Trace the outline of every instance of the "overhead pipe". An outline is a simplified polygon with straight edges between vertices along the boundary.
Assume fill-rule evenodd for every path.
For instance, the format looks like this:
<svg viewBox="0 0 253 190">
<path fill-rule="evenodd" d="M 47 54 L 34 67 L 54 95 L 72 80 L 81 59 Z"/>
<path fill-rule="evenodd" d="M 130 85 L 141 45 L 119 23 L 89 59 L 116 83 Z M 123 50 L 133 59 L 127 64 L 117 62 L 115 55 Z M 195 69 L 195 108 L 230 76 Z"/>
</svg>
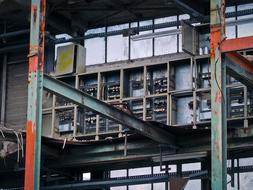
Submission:
<svg viewBox="0 0 253 190">
<path fill-rule="evenodd" d="M 16 36 L 25 34 L 29 34 L 30 30 L 28 29 L 23 29 L 25 30 L 21 30 L 12 32 L 4 33 L 0 34 L 0 38 L 7 38 Z"/>
</svg>

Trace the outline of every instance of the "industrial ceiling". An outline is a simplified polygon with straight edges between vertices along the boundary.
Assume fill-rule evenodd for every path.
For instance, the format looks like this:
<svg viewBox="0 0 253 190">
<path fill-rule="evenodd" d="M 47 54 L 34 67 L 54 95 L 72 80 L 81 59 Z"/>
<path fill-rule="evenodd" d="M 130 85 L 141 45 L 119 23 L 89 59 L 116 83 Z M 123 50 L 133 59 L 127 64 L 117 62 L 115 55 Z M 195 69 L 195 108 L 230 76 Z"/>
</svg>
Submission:
<svg viewBox="0 0 253 190">
<path fill-rule="evenodd" d="M 189 1 L 185 0 L 113 0 L 47 0 L 47 28 L 52 34 L 65 33 L 73 34 L 73 31 L 77 33 L 81 34 L 87 29 L 118 24 L 150 19 L 186 13 L 191 15 L 194 19 L 203 20 L 205 15 L 209 15 L 209 0 L 193 0 Z M 0 22 L 2 26 L 6 24 L 5 31 L 14 31 L 21 28 L 25 29 L 29 28 L 30 6 L 30 0 L 0 0 Z M 229 5 L 239 2 L 238 0 L 230 0 L 226 3 Z M 250 0 L 241 0 L 240 3 L 245 3 L 250 2 Z"/>
</svg>

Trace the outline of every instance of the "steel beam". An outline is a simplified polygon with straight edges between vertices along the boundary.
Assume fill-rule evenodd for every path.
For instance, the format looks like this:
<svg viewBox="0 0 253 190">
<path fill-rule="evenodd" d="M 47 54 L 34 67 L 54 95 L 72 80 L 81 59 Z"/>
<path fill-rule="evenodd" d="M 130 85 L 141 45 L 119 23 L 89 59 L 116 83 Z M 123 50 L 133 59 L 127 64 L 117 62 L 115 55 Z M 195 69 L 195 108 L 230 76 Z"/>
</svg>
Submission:
<svg viewBox="0 0 253 190">
<path fill-rule="evenodd" d="M 223 53 L 228 52 L 240 51 L 244 50 L 251 49 L 253 48 L 253 36 L 248 36 L 250 37 L 243 37 L 234 39 L 230 39 L 226 40 L 221 43 L 221 50 Z"/>
<path fill-rule="evenodd" d="M 211 105 L 212 109 L 211 116 L 212 114 L 211 123 L 211 172 L 212 190 L 226 190 L 227 186 L 227 132 L 226 109 L 226 68 L 223 62 L 220 49 L 220 43 L 224 40 L 225 28 L 225 0 L 211 0 L 210 10 L 211 22 L 211 45 L 210 43 L 211 51 L 210 55 L 211 59 L 211 71 L 212 75 L 211 94 Z"/>
<path fill-rule="evenodd" d="M 203 19 L 205 15 L 204 14 L 203 6 L 199 6 L 199 3 L 203 3 L 200 1 L 195 1 L 190 2 L 186 0 L 173 0 L 175 3 L 177 5 L 184 10 L 185 10 L 186 13 L 194 17 L 199 19 Z"/>
<path fill-rule="evenodd" d="M 22 30 L 16 31 L 5 33 L 0 34 L 0 38 L 6 38 L 15 37 L 19 35 L 28 34 L 29 34 L 30 30 L 29 29 L 26 29 Z"/>
<path fill-rule="evenodd" d="M 128 127 L 134 129 L 139 133 L 147 137 L 152 139 L 157 142 L 169 144 L 173 147 L 175 147 L 174 136 L 165 130 L 154 126 L 135 117 L 112 106 L 89 95 L 62 82 L 58 80 L 54 79 L 49 76 L 45 75 L 44 78 L 44 89 L 55 94 L 67 99 L 78 105 L 82 107 L 88 108 L 118 123 Z"/>
<path fill-rule="evenodd" d="M 132 185 L 143 184 L 152 183 L 167 182 L 171 180 L 173 180 L 176 175 L 175 171 L 170 173 L 168 174 L 162 174 L 144 175 L 128 177 L 115 178 L 107 179 L 99 181 L 92 181 L 77 183 L 59 185 L 44 187 L 40 188 L 43 190 L 65 190 L 69 189 L 74 190 L 91 189 L 115 187 L 117 186 Z M 205 179 L 207 176 L 207 171 L 195 170 L 191 171 L 187 171 L 183 172 L 183 176 L 186 178 L 191 179 L 199 179 L 204 177 Z M 194 175 L 197 175 L 197 177 L 190 177 Z"/>
<path fill-rule="evenodd" d="M 128 177 L 112 178 L 100 180 L 75 183 L 49 186 L 41 187 L 42 190 L 66 190 L 68 189 L 75 190 L 105 188 L 120 186 L 129 185 L 145 184 L 150 183 L 168 182 L 168 181 L 172 182 L 175 178 L 179 176 L 177 172 L 169 172 L 171 173 L 144 175 L 143 175 Z M 183 171 L 181 177 L 188 180 L 193 179 L 208 179 L 208 171 L 206 170 L 193 170 L 189 171 Z M 232 167 L 228 168 L 228 173 L 232 174 L 238 172 L 244 173 L 247 172 L 252 172 L 253 170 L 252 164 L 248 166 L 236 167 L 232 168 Z M 180 187 L 180 183 L 179 186 L 176 185 L 173 189 L 174 190 L 176 189 L 176 187 Z"/>
<path fill-rule="evenodd" d="M 237 80 L 239 81 L 247 86 L 253 87 L 253 63 L 240 54 L 236 52 L 230 52 L 225 54 L 225 60 L 227 68 L 228 73 Z"/>
<path fill-rule="evenodd" d="M 47 0 L 32 0 L 31 3 L 30 35 L 29 61 L 28 86 L 28 106 L 27 115 L 26 138 L 26 149 L 25 172 L 25 190 L 38 190 L 40 187 L 40 172 L 41 150 L 41 142 L 42 108 L 43 80 L 44 54 L 45 28 L 46 1 Z"/>
</svg>

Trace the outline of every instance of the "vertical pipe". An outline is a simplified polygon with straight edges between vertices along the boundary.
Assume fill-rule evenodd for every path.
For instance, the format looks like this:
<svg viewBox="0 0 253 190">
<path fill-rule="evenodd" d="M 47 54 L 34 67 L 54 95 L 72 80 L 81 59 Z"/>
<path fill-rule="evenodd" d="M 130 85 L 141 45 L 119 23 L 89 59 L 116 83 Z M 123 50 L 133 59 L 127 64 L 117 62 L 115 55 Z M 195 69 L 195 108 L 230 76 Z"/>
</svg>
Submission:
<svg viewBox="0 0 253 190">
<path fill-rule="evenodd" d="M 244 86 L 243 90 L 244 92 L 244 128 L 248 128 L 248 93 L 247 95 L 248 90 L 247 86 Z"/>
<path fill-rule="evenodd" d="M 132 59 L 131 58 L 131 36 L 129 33 L 128 40 L 128 60 Z M 131 23 L 129 23 L 129 29 L 131 29 Z"/>
<path fill-rule="evenodd" d="M 78 126 L 77 125 L 78 121 L 77 123 L 78 117 L 78 106 L 76 105 L 74 105 L 74 119 L 73 117 L 74 121 L 73 124 L 74 122 L 73 136 L 76 137 L 77 135 L 77 128 Z M 78 89 L 79 87 L 79 78 L 77 74 L 75 77 L 75 88 Z"/>
<path fill-rule="evenodd" d="M 129 169 L 127 167 L 127 177 L 129 177 Z M 129 190 L 129 186 L 127 184 L 127 190 Z"/>
<path fill-rule="evenodd" d="M 107 50 L 108 44 L 108 36 L 107 31 L 108 33 L 108 28 L 106 24 L 105 31 L 105 63 L 107 63 L 108 55 L 107 57 L 108 54 L 108 50 L 107 52 L 108 48 Z"/>
<path fill-rule="evenodd" d="M 240 173 L 238 170 L 237 177 L 237 190 L 240 190 Z M 237 165 L 238 169 L 240 166 L 239 162 L 239 158 L 237 158 Z"/>
<path fill-rule="evenodd" d="M 51 127 L 51 136 L 53 139 L 55 132 L 54 133 L 55 122 L 55 111 L 56 97 L 57 96 L 53 95 L 52 100 L 52 112 Z"/>
<path fill-rule="evenodd" d="M 5 101 L 6 97 L 6 85 L 7 69 L 7 55 L 4 55 L 2 67 L 2 78 L 1 91 L 0 95 L 1 93 L 1 109 L 0 111 L 1 115 L 0 122 L 6 123 L 5 122 L 5 115 L 6 99 Z"/>
<path fill-rule="evenodd" d="M 144 91 L 143 102 L 143 120 L 145 121 L 146 119 L 147 105 L 146 106 L 147 102 L 147 96 L 146 98 L 147 94 L 147 66 L 144 66 L 143 79 L 143 87 Z"/>
<path fill-rule="evenodd" d="M 169 190 L 169 182 L 166 182 L 165 185 L 165 190 Z M 167 164 L 166 163 L 165 169 L 166 167 L 165 172 L 167 175 L 169 172 L 168 173 L 169 169 L 169 168 Z"/>
<path fill-rule="evenodd" d="M 170 87 L 169 89 L 170 85 L 170 64 L 168 61 L 167 66 L 167 110 L 166 108 L 167 112 L 167 123 L 165 124 L 170 125 L 170 109 L 171 105 L 170 98 Z"/>
<path fill-rule="evenodd" d="M 180 35 L 178 33 L 177 35 L 177 52 L 178 54 L 180 50 L 179 46 L 180 44 L 179 40 L 180 41 L 179 37 L 180 39 Z M 177 14 L 177 29 L 179 29 L 179 25 L 180 21 L 179 14 Z"/>
<path fill-rule="evenodd" d="M 196 75 L 197 77 L 196 70 L 196 60 L 194 56 L 192 59 L 191 57 L 191 67 L 192 73 L 191 77 L 192 81 L 191 85 L 192 83 L 193 97 L 193 127 L 192 125 L 193 129 L 195 129 L 197 128 L 196 122 L 197 124 L 197 100 L 196 85 Z"/>
<path fill-rule="evenodd" d="M 210 12 L 211 20 L 211 56 L 211 71 L 212 75 L 211 96 L 212 117 L 211 122 L 211 146 L 212 148 L 211 153 L 212 167 L 211 165 L 212 190 L 226 190 L 227 188 L 227 142 L 226 103 L 226 72 L 225 63 L 222 63 L 222 60 L 220 48 L 220 44 L 224 38 L 225 31 L 224 22 L 225 21 L 224 16 L 225 4 L 225 0 L 211 0 Z"/>
<path fill-rule="evenodd" d="M 123 92 L 124 78 L 124 71 L 122 68 L 120 71 L 120 103 L 124 104 L 123 103 L 123 101 L 122 101 L 124 97 L 123 96 Z M 119 137 L 122 137 L 122 133 L 123 127 L 120 123 L 119 128 Z"/>
<path fill-rule="evenodd" d="M 152 56 L 155 56 L 155 38 L 152 38 Z M 152 20 L 152 33 L 156 32 L 155 31 L 154 27 L 155 23 L 154 17 Z"/>
<path fill-rule="evenodd" d="M 235 16 L 236 14 L 235 19 L 236 22 L 235 27 L 235 37 L 238 38 L 238 25 L 237 20 L 238 22 L 238 15 L 237 17 L 238 11 L 238 6 L 236 3 L 235 8 Z"/>
<path fill-rule="evenodd" d="M 97 78 L 98 76 L 97 81 L 97 99 L 102 99 L 101 97 L 102 95 L 102 91 L 101 93 L 102 89 L 101 84 L 102 83 L 101 74 L 99 71 Z M 100 124 L 100 116 L 98 113 L 96 116 L 96 133 L 95 140 L 99 140 L 99 136 Z M 107 122 L 107 119 L 106 120 Z"/>
<path fill-rule="evenodd" d="M 26 140 L 26 149 L 25 172 L 25 190 L 38 190 L 40 187 L 40 172 L 41 150 L 41 139 L 42 105 L 43 83 L 44 52 L 45 30 L 46 3 L 46 0 L 32 0 L 31 3 L 30 35 L 29 61 L 28 88 L 28 104 L 27 117 Z"/>
<path fill-rule="evenodd" d="M 152 164 L 151 169 L 151 175 L 155 174 L 154 173 L 154 169 Z M 152 183 L 151 186 L 151 190 L 154 190 L 154 183 Z"/>
</svg>

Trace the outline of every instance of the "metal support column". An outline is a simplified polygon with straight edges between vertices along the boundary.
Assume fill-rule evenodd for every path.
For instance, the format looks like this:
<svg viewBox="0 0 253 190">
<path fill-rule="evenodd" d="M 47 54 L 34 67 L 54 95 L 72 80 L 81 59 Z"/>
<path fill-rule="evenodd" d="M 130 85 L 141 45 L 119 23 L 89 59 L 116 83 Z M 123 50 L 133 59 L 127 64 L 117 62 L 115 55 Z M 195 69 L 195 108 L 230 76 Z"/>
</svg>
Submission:
<svg viewBox="0 0 253 190">
<path fill-rule="evenodd" d="M 226 115 L 226 69 L 225 65 L 222 61 L 221 51 L 220 46 L 224 38 L 225 31 L 224 23 L 225 17 L 224 13 L 225 9 L 225 0 L 211 0 L 211 14 L 211 69 L 212 75 L 211 98 L 212 115 L 211 126 L 211 148 L 212 146 L 211 154 L 211 167 L 212 189 L 215 190 L 225 190 L 227 186 L 227 164 L 226 166 L 227 158 L 227 138 Z"/>
<path fill-rule="evenodd" d="M 44 57 L 44 44 L 45 24 L 46 4 L 46 0 L 32 0 L 31 5 L 30 33 L 30 48 L 28 58 L 29 56 L 28 93 L 28 104 L 27 117 L 26 140 L 26 149 L 25 172 L 25 190 L 36 190 L 40 189 L 40 172 L 41 150 L 41 132 L 42 110 L 43 77 Z"/>
</svg>

